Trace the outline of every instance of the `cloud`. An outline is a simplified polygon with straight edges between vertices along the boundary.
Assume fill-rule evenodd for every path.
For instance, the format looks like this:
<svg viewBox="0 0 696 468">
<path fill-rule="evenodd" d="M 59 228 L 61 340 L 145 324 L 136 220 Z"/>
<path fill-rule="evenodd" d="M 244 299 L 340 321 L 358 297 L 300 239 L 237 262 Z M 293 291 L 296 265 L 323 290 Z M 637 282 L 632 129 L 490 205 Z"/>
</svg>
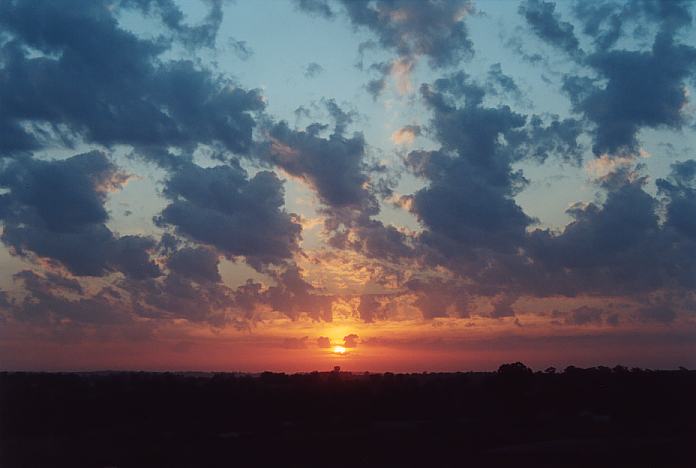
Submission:
<svg viewBox="0 0 696 468">
<path fill-rule="evenodd" d="M 646 322 L 655 322 L 664 324 L 668 324 L 674 321 L 677 316 L 676 311 L 668 305 L 656 305 L 641 308 L 637 311 L 639 319 Z"/>
<path fill-rule="evenodd" d="M 88 296 L 84 292 L 75 280 L 51 273 L 44 274 L 28 270 L 24 270 L 14 274 L 13 279 L 22 285 L 25 296 L 9 305 L 11 317 L 18 323 L 42 327 L 33 329 L 35 337 L 37 332 L 45 338 L 73 341 L 89 335 L 96 336 L 103 340 L 112 337 L 131 340 L 151 337 L 152 326 L 135 320 L 131 310 L 122 300 L 121 294 L 114 288 L 107 286 Z"/>
<path fill-rule="evenodd" d="M 223 18 L 222 5 L 222 0 L 212 0 L 207 2 L 210 6 L 210 10 L 203 20 L 202 24 L 195 26 L 189 26 L 184 23 L 184 15 L 180 8 L 171 0 L 121 0 L 115 4 L 111 4 L 112 8 L 118 7 L 129 9 L 138 9 L 148 15 L 154 15 L 160 18 L 162 22 L 176 37 L 185 46 L 194 48 L 204 46 L 214 48 L 217 34 Z"/>
<path fill-rule="evenodd" d="M 322 124 L 314 123 L 301 130 L 293 130 L 283 121 L 272 125 L 268 130 L 268 141 L 259 146 L 257 152 L 259 158 L 275 165 L 291 175 L 302 179 L 315 190 L 321 202 L 329 208 L 359 207 L 376 206 L 376 201 L 366 186 L 369 180 L 365 149 L 365 142 L 362 134 L 356 133 L 349 138 L 344 135 L 345 128 L 351 121 L 351 115 L 345 112 L 331 100 L 324 102 L 336 123 L 334 130 L 326 139 L 318 134 L 325 128 Z"/>
<path fill-rule="evenodd" d="M 339 4 L 353 26 L 371 32 L 383 48 L 396 53 L 397 58 L 381 63 L 373 64 L 370 68 L 379 72 L 380 78 L 370 81 L 366 86 L 367 90 L 375 99 L 386 86 L 386 77 L 391 75 L 396 81 L 398 91 L 402 94 L 410 93 L 412 89 L 410 75 L 413 68 L 420 57 L 427 57 L 430 66 L 437 69 L 457 65 L 462 61 L 473 56 L 473 45 L 467 28 L 463 20 L 467 15 L 474 12 L 473 4 L 468 0 L 424 0 L 419 2 L 382 0 L 370 1 L 341 0 Z M 326 1 L 316 0 L 296 0 L 298 7 L 311 14 L 318 14 L 327 18 L 333 17 L 337 14 Z M 375 41 L 369 41 L 362 44 L 359 51 L 361 57 L 359 66 L 362 70 L 364 45 L 375 46 Z"/>
<path fill-rule="evenodd" d="M 386 307 L 373 295 L 363 294 L 360 299 L 360 303 L 358 307 L 358 312 L 361 320 L 367 323 L 371 323 L 377 321 L 377 320 L 386 318 Z"/>
<path fill-rule="evenodd" d="M 160 275 L 160 270 L 150 259 L 149 253 L 155 246 L 155 241 L 148 237 L 132 235 L 118 237 L 105 225 L 109 217 L 104 205 L 109 191 L 120 187 L 128 178 L 102 153 L 97 151 L 78 155 L 62 160 L 39 160 L 31 158 L 24 158 L 6 163 L 0 170 L 0 186 L 8 191 L 0 197 L 0 218 L 3 223 L 2 241 L 18 255 L 26 256 L 31 252 L 37 256 L 59 262 L 76 275 L 101 276 L 116 271 L 135 278 L 143 278 Z"/>
<path fill-rule="evenodd" d="M 572 24 L 560 20 L 559 16 L 555 11 L 555 3 L 538 0 L 528 0 L 520 5 L 519 11 L 525 18 L 534 31 L 541 39 L 573 56 L 577 56 L 583 54 L 579 47 L 579 42 L 574 32 L 574 28 Z"/>
<path fill-rule="evenodd" d="M 665 288 L 688 289 L 696 286 L 696 262 L 686 253 L 696 246 L 693 238 L 676 232 L 668 221 L 661 225 L 658 215 L 659 202 L 643 189 L 644 179 L 638 179 L 609 186 L 606 200 L 601 207 L 593 203 L 572 207 L 567 211 L 574 219 L 559 235 L 543 230 L 536 230 L 531 234 L 529 248 L 537 266 L 545 268 L 551 280 L 545 286 L 551 290 L 561 282 L 569 291 L 601 293 L 612 295 L 646 292 Z"/>
<path fill-rule="evenodd" d="M 307 64 L 305 68 L 304 75 L 307 78 L 314 78 L 319 75 L 324 71 L 323 67 L 319 64 L 315 62 L 310 62 L 312 63 Z"/>
<path fill-rule="evenodd" d="M 331 347 L 331 343 L 330 338 L 322 336 L 320 336 L 317 340 L 317 346 L 320 348 L 329 348 Z"/>
<path fill-rule="evenodd" d="M 581 113 L 595 125 L 593 151 L 597 154 L 637 154 L 639 147 L 637 133 L 642 128 L 665 128 L 680 129 L 684 122 L 682 109 L 688 101 L 683 82 L 696 71 L 696 48 L 675 43 L 672 38 L 663 34 L 658 34 L 650 52 L 620 50 L 596 52 L 588 57 L 587 62 L 601 77 L 606 84 L 602 85 L 590 79 L 570 75 L 565 77 L 563 88 L 570 97 L 575 111 Z"/>
<path fill-rule="evenodd" d="M 195 248 L 184 248 L 177 251 L 168 258 L 167 265 L 172 272 L 173 272 L 200 282 L 220 282 L 221 278 L 218 269 L 219 259 L 216 253 L 208 249 L 201 247 Z"/>
<path fill-rule="evenodd" d="M 439 317 L 447 317 L 451 315 L 459 317 L 468 317 L 470 314 L 470 302 L 472 298 L 472 291 L 464 285 L 459 282 L 451 280 L 445 280 L 437 278 L 414 278 L 405 283 L 405 288 L 409 291 L 417 296 L 413 304 L 421 313 L 425 319 L 431 319 Z"/>
<path fill-rule="evenodd" d="M 347 348 L 355 348 L 358 346 L 359 340 L 359 336 L 355 334 L 350 334 L 344 337 L 344 347 Z"/>
<path fill-rule="evenodd" d="M 212 29 L 189 29 L 182 24 L 180 14 L 170 1 L 124 1 L 111 10 L 106 3 L 76 0 L 71 8 L 48 1 L 23 1 L 3 2 L 0 6 L 0 25 L 10 40 L 4 42 L 0 51 L 0 155 L 7 155 L 51 145 L 51 141 L 76 139 L 104 145 L 125 144 L 133 146 L 187 146 L 199 144 L 215 144 L 230 152 L 245 153 L 250 148 L 255 121 L 252 114 L 265 108 L 259 91 L 242 89 L 187 60 L 162 60 L 161 55 L 171 46 L 167 41 L 143 39 L 120 27 L 116 15 L 120 8 L 161 12 L 168 26 L 181 34 L 194 36 L 193 43 L 204 43 L 211 40 Z M 93 38 L 87 42 L 76 37 L 75 31 Z M 213 2 L 213 17 L 219 14 L 220 2 Z"/>
<path fill-rule="evenodd" d="M 570 324 L 583 326 L 586 325 L 598 325 L 602 323 L 603 311 L 600 309 L 586 306 L 582 306 L 575 309 L 571 312 L 570 316 L 566 318 L 566 323 Z"/>
<path fill-rule="evenodd" d="M 666 226 L 674 229 L 681 234 L 691 239 L 696 239 L 696 160 L 692 159 L 673 163 L 671 173 L 668 178 L 655 180 L 659 192 L 667 196 L 668 202 L 666 212 Z"/>
<path fill-rule="evenodd" d="M 421 134 L 421 127 L 417 125 L 408 125 L 393 132 L 391 136 L 391 140 L 398 145 L 410 145 L 414 142 L 415 138 Z"/>
<path fill-rule="evenodd" d="M 333 295 L 323 294 L 302 278 L 300 269 L 295 266 L 290 266 L 275 277 L 277 285 L 270 287 L 264 295 L 264 301 L 270 305 L 273 309 L 281 312 L 293 319 L 298 319 L 301 313 L 305 313 L 316 320 L 332 321 L 332 311 L 331 306 L 334 299 Z"/>
<path fill-rule="evenodd" d="M 241 60 L 245 61 L 252 57 L 254 53 L 253 49 L 249 46 L 247 42 L 234 39 L 231 36 L 228 40 L 228 44 L 230 48 L 237 57 Z"/>
<path fill-rule="evenodd" d="M 490 66 L 487 76 L 487 91 L 494 94 L 507 94 L 512 96 L 518 100 L 522 98 L 522 92 L 513 78 L 509 75 L 503 73 L 501 63 L 496 63 Z"/>
<path fill-rule="evenodd" d="M 473 55 L 473 46 L 463 19 L 468 13 L 473 11 L 473 5 L 468 1 L 437 1 L 427 0 L 419 2 L 395 2 L 380 0 L 372 2 L 344 0 L 342 4 L 352 24 L 367 29 L 376 35 L 379 42 L 384 48 L 393 50 L 402 58 L 428 57 L 431 65 L 435 68 L 457 64 L 463 59 Z"/>
<path fill-rule="evenodd" d="M 305 349 L 307 346 L 307 342 L 309 338 L 308 336 L 305 336 L 301 338 L 297 338 L 291 337 L 283 339 L 282 347 L 288 349 Z"/>
<path fill-rule="evenodd" d="M 172 226 L 180 234 L 194 241 L 214 247 L 230 258 L 243 256 L 249 264 L 258 269 L 268 264 L 281 264 L 290 259 L 297 249 L 302 227 L 283 209 L 284 195 L 282 183 L 273 172 L 262 171 L 250 178 L 240 166 L 231 164 L 205 168 L 192 164 L 188 164 L 173 172 L 165 183 L 164 195 L 171 201 L 156 219 L 156 223 L 163 227 Z"/>
<path fill-rule="evenodd" d="M 301 10 L 314 15 L 321 16 L 327 18 L 333 18 L 335 13 L 329 5 L 328 0 L 295 0 L 297 7 Z"/>
</svg>

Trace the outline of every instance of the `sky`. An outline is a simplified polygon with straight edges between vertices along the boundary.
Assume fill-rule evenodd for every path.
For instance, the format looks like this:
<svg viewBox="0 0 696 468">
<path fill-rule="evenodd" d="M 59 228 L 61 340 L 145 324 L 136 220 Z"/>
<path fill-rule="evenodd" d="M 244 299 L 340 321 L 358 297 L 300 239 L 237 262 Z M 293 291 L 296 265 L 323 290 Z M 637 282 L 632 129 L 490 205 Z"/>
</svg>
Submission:
<svg viewBox="0 0 696 468">
<path fill-rule="evenodd" d="M 300 372 L 332 369 L 411 372 L 496 369 L 503 362 L 521 361 L 534 368 L 606 365 L 670 368 L 696 365 L 696 108 L 691 98 L 696 90 L 696 2 L 679 1 L 287 0 L 8 0 L 0 4 L 0 368 L 8 370 L 88 370 L 107 369 Z"/>
</svg>

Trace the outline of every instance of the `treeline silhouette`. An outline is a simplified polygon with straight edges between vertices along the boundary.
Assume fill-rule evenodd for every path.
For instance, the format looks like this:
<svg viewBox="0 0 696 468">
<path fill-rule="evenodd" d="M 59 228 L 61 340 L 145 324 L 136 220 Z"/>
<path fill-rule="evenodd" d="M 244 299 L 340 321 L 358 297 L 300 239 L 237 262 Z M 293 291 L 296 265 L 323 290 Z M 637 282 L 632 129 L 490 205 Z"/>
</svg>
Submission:
<svg viewBox="0 0 696 468">
<path fill-rule="evenodd" d="M 0 373 L 0 467 L 177 467 L 230 466 L 437 467 L 441 466 L 630 467 L 696 467 L 696 371 L 682 369 L 673 371 L 599 367 L 587 369 L 572 367 L 535 372 L 520 363 L 502 365 L 496 373 L 357 374 L 335 371 L 300 374 L 266 373 L 261 374 L 109 372 L 85 373 Z"/>
</svg>

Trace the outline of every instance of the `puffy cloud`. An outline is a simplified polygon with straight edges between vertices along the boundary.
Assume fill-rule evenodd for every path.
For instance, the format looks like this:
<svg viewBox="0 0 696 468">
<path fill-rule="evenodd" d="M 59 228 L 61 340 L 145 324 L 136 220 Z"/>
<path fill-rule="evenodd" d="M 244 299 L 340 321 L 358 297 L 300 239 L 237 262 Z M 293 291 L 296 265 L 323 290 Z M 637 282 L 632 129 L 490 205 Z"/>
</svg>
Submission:
<svg viewBox="0 0 696 468">
<path fill-rule="evenodd" d="M 171 202 L 155 220 L 161 226 L 173 226 L 181 234 L 197 242 L 213 246 L 230 258 L 242 256 L 256 269 L 268 264 L 280 264 L 290 259 L 297 249 L 302 227 L 283 209 L 284 195 L 282 183 L 273 172 L 262 171 L 250 178 L 239 165 L 232 163 L 228 165 L 205 168 L 192 164 L 185 164 L 172 173 L 165 183 L 164 194 Z"/>
<path fill-rule="evenodd" d="M 423 86 L 422 91 L 425 102 L 433 111 L 432 129 L 442 148 L 436 151 L 412 151 L 405 162 L 414 174 L 427 180 L 429 184 L 415 193 L 411 200 L 411 210 L 427 228 L 422 241 L 443 253 L 462 248 L 469 249 L 483 246 L 503 251 L 513 249 L 520 243 L 531 220 L 514 201 L 513 197 L 526 182 L 520 173 L 512 170 L 511 165 L 515 157 L 513 144 L 520 139 L 526 119 L 506 107 L 486 108 L 481 105 L 484 90 L 469 81 L 465 75 L 459 74 L 447 79 L 440 79 L 432 86 Z M 464 97 L 464 105 L 460 107 L 456 103 Z"/>
<path fill-rule="evenodd" d="M 659 208 L 659 202 L 643 189 L 644 179 L 640 179 L 610 188 L 603 206 L 592 204 L 572 207 L 569 212 L 575 219 L 559 234 L 553 234 L 548 231 L 537 230 L 531 234 L 529 248 L 537 266 L 545 268 L 553 280 L 545 284 L 548 289 L 553 290 L 555 284 L 564 283 L 571 291 L 611 294 L 625 294 L 652 291 L 663 288 L 692 288 L 696 286 L 696 262 L 686 253 L 695 247 L 694 240 L 675 232 L 669 222 L 660 224 L 657 212 Z"/>
<path fill-rule="evenodd" d="M 108 192 L 121 186 L 128 178 L 101 152 L 92 152 L 74 156 L 64 160 L 52 160 L 46 161 L 30 158 L 23 158 L 6 163 L 0 170 L 0 186 L 6 189 L 7 193 L 0 195 L 0 217 L 4 227 L 2 239 L 5 244 L 13 248 L 15 253 L 26 256 L 30 252 L 38 256 L 59 262 L 76 275 L 102 276 L 114 271 L 119 271 L 130 277 L 143 278 L 160 275 L 160 270 L 150 259 L 148 252 L 156 247 L 153 239 L 134 235 L 117 237 L 105 224 L 109 217 L 104 206 Z"/>
<path fill-rule="evenodd" d="M 259 149 L 260 157 L 274 164 L 293 176 L 303 179 L 315 190 L 321 202 L 330 207 L 357 207 L 375 203 L 365 186 L 369 180 L 366 174 L 367 166 L 365 162 L 365 143 L 361 134 L 356 134 L 351 137 L 345 137 L 337 130 L 326 139 L 316 134 L 316 125 L 311 125 L 303 131 L 291 130 L 285 122 L 280 122 L 269 129 L 269 142 Z"/>
<path fill-rule="evenodd" d="M 637 51 L 617 50 L 596 52 L 588 57 L 588 64 L 599 74 L 606 84 L 602 85 L 590 79 L 574 76 L 566 76 L 563 89 L 570 95 L 573 107 L 595 125 L 594 144 L 593 149 L 596 154 L 608 153 L 613 154 L 637 153 L 639 146 L 636 135 L 641 128 L 651 128 L 664 127 L 678 129 L 685 123 L 682 109 L 688 101 L 683 82 L 696 71 L 696 48 L 675 43 L 672 37 L 660 33 L 656 37 L 651 51 Z"/>
<path fill-rule="evenodd" d="M 76 0 L 69 6 L 48 1 L 30 2 L 16 0 L 0 4 L 0 25 L 10 40 L 3 42 L 0 53 L 0 156 L 33 149 L 50 143 L 50 139 L 70 139 L 75 137 L 102 145 L 125 144 L 136 146 L 186 146 L 200 143 L 221 145 L 225 150 L 244 154 L 250 147 L 255 120 L 251 114 L 264 108 L 260 93 L 242 89 L 189 61 L 162 61 L 158 59 L 168 46 L 166 42 L 143 39 L 119 27 L 116 15 L 119 8 L 108 8 L 107 3 Z M 210 42 L 211 29 L 187 29 L 173 3 L 167 0 L 139 1 L 121 1 L 121 7 L 160 12 L 166 24 L 185 36 L 194 36 L 191 42 Z M 213 2 L 213 17 L 219 16 L 219 2 Z M 48 132 L 42 131 L 40 125 L 48 126 Z M 81 40 L 85 36 L 91 37 L 90 41 Z"/>
</svg>

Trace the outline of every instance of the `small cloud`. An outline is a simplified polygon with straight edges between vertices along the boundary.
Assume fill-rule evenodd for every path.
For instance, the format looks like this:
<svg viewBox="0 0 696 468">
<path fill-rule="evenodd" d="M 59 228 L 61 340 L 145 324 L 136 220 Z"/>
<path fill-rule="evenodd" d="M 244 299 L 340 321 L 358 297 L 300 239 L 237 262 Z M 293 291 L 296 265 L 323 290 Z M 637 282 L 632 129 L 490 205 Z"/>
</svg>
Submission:
<svg viewBox="0 0 696 468">
<path fill-rule="evenodd" d="M 312 62 L 307 65 L 306 64 L 304 75 L 307 78 L 313 78 L 317 76 L 323 72 L 324 71 L 323 67 L 319 64 L 315 62 Z"/>
<path fill-rule="evenodd" d="M 394 144 L 401 145 L 411 145 L 414 141 L 416 137 L 421 135 L 421 127 L 417 125 L 407 125 L 396 131 L 392 133 L 391 138 Z"/>
<path fill-rule="evenodd" d="M 254 53 L 252 48 L 248 45 L 246 41 L 239 41 L 231 37 L 228 40 L 228 45 L 233 52 L 240 60 L 245 61 L 249 59 Z"/>
<path fill-rule="evenodd" d="M 356 348 L 358 345 L 359 340 L 359 336 L 355 334 L 350 334 L 344 337 L 344 347 L 347 348 Z"/>
</svg>

